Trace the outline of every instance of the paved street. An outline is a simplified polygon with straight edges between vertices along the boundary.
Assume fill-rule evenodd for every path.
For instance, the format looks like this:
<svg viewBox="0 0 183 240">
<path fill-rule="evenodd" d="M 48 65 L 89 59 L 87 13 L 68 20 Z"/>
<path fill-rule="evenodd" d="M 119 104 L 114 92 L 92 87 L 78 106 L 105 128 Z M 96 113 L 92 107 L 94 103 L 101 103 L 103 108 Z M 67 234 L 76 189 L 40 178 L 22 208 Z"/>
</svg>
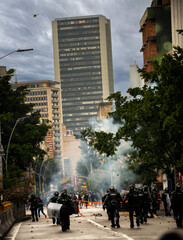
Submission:
<svg viewBox="0 0 183 240">
<path fill-rule="evenodd" d="M 83 216 L 71 215 L 71 229 L 66 232 L 62 232 L 60 225 L 53 225 L 51 219 L 47 218 L 45 219 L 42 215 L 38 222 L 33 222 L 30 220 L 20 223 L 16 223 L 10 232 L 6 237 L 5 240 L 23 240 L 36 239 L 53 240 L 62 239 L 66 240 L 79 239 L 83 240 L 88 239 L 92 240 L 99 239 L 107 240 L 112 239 L 120 239 L 131 240 L 135 239 L 146 240 L 158 239 L 160 235 L 167 231 L 176 229 L 175 221 L 174 221 L 173 217 L 160 216 L 152 219 L 148 217 L 148 223 L 144 224 L 139 227 L 135 227 L 134 229 L 130 229 L 129 225 L 129 221 L 127 213 L 120 213 L 120 221 L 121 229 L 111 229 L 110 223 L 107 219 L 106 211 L 103 211 L 101 207 L 94 208 L 93 206 L 88 209 L 84 208 L 80 210 Z"/>
</svg>

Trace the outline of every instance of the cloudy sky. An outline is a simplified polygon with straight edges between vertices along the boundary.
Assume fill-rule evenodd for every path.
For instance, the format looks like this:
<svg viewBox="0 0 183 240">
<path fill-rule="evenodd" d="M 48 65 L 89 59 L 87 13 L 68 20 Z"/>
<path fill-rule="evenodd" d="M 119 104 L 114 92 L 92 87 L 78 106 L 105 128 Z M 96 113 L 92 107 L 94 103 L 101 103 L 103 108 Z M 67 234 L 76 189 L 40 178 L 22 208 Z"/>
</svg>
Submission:
<svg viewBox="0 0 183 240">
<path fill-rule="evenodd" d="M 142 54 L 140 51 L 142 44 L 142 35 L 139 31 L 139 22 L 146 8 L 150 6 L 152 0 L 0 0 L 0 57 L 4 56 L 12 51 L 19 49 L 26 49 L 33 48 L 34 51 L 19 53 L 16 52 L 0 60 L 0 65 L 8 67 L 6 69 L 15 68 L 18 81 L 41 80 L 49 79 L 54 80 L 53 54 L 52 45 L 52 31 L 51 22 L 56 18 L 70 17 L 92 15 L 102 14 L 111 20 L 112 41 L 114 80 L 114 85 L 115 91 L 121 91 L 124 95 L 130 84 L 129 79 L 129 65 L 135 62 L 142 68 Z M 38 14 L 37 17 L 33 17 L 34 14 Z"/>
</svg>

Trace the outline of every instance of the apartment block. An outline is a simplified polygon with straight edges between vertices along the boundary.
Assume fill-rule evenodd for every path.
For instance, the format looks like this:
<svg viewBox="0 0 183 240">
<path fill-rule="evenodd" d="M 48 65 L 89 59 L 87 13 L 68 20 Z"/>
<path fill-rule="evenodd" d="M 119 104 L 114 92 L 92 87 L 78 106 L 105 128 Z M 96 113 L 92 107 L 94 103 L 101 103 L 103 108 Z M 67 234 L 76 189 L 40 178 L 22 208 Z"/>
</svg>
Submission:
<svg viewBox="0 0 183 240">
<path fill-rule="evenodd" d="M 19 86 L 27 86 L 27 87 L 30 91 L 26 97 L 25 103 L 32 103 L 35 105 L 34 108 L 35 110 L 39 110 L 41 115 L 41 121 L 45 121 L 49 120 L 52 127 L 48 132 L 43 145 L 43 149 L 47 152 L 49 157 L 61 160 L 62 146 L 62 124 L 61 107 L 60 92 L 60 88 L 58 87 L 59 83 L 49 80 L 42 80 L 38 81 L 28 81 L 20 82 L 12 84 L 12 88 L 17 88 Z"/>
</svg>

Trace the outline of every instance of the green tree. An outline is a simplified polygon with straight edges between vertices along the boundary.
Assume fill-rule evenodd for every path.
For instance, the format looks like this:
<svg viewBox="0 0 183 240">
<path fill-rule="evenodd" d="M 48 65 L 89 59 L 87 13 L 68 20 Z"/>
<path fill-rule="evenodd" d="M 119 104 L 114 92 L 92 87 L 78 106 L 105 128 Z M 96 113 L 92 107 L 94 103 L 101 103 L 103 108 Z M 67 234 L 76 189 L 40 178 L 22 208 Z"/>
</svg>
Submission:
<svg viewBox="0 0 183 240">
<path fill-rule="evenodd" d="M 4 160 L 8 155 L 7 164 L 7 172 L 4 163 L 4 187 L 6 188 L 16 184 L 15 180 L 19 178 L 23 172 L 27 170 L 34 162 L 35 157 L 43 160 L 45 153 L 45 151 L 40 148 L 40 144 L 44 139 L 49 128 L 48 124 L 40 121 L 40 113 L 33 110 L 33 104 L 25 104 L 25 98 L 28 92 L 27 88 L 23 86 L 13 89 L 10 82 L 11 78 L 11 74 L 15 71 L 12 69 L 8 71 L 6 76 L 0 76 L 0 115 L 2 134 L 2 142 L 6 156 L 5 154 Z M 10 144 L 8 144 L 10 139 L 12 133 Z"/>
<path fill-rule="evenodd" d="M 150 173 L 155 176 L 160 168 L 170 176 L 172 175 L 173 166 L 180 170 L 183 166 L 183 157 L 182 153 L 183 145 L 183 90 L 183 50 L 179 47 L 175 47 L 173 55 L 164 55 L 160 63 L 154 59 L 153 63 L 154 69 L 152 72 L 147 72 L 143 69 L 139 69 L 140 74 L 146 80 L 146 84 L 141 90 L 140 88 L 128 89 L 128 93 L 130 94 L 130 98 L 121 96 L 121 92 L 118 92 L 113 94 L 107 99 L 115 102 L 115 111 L 109 115 L 114 118 L 114 121 L 125 124 L 117 130 L 119 131 L 115 134 L 100 132 L 96 132 L 94 138 L 94 145 L 100 153 L 105 153 L 109 156 L 114 155 L 116 150 L 120 143 L 121 138 L 132 142 L 133 151 L 129 160 L 131 168 L 142 173 L 145 168 L 147 173 Z M 102 141 L 104 139 L 108 139 L 108 143 Z"/>
</svg>

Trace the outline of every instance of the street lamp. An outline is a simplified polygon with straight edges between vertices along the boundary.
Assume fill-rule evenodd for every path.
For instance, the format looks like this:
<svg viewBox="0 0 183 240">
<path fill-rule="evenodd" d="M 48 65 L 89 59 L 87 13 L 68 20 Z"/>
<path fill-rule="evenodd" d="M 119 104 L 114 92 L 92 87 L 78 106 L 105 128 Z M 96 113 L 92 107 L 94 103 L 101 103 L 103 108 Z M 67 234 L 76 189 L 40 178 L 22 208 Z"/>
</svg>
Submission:
<svg viewBox="0 0 183 240">
<path fill-rule="evenodd" d="M 24 117 L 22 117 L 17 119 L 15 124 L 10 135 L 7 148 L 6 153 L 5 163 L 6 165 L 6 171 L 7 173 L 7 168 L 8 158 L 9 148 L 12 136 L 17 125 L 19 121 L 25 120 L 23 119 L 30 117 L 28 116 Z"/>
<path fill-rule="evenodd" d="M 15 52 L 19 52 L 32 51 L 34 49 L 17 49 L 19 50 L 15 50 L 1 57 L 0 58 L 1 59 Z"/>
<path fill-rule="evenodd" d="M 3 169 L 2 158 L 4 155 L 4 151 L 1 141 L 1 121 L 0 124 L 0 189 L 3 189 Z M 1 202 L 1 198 L 0 200 Z"/>
</svg>

